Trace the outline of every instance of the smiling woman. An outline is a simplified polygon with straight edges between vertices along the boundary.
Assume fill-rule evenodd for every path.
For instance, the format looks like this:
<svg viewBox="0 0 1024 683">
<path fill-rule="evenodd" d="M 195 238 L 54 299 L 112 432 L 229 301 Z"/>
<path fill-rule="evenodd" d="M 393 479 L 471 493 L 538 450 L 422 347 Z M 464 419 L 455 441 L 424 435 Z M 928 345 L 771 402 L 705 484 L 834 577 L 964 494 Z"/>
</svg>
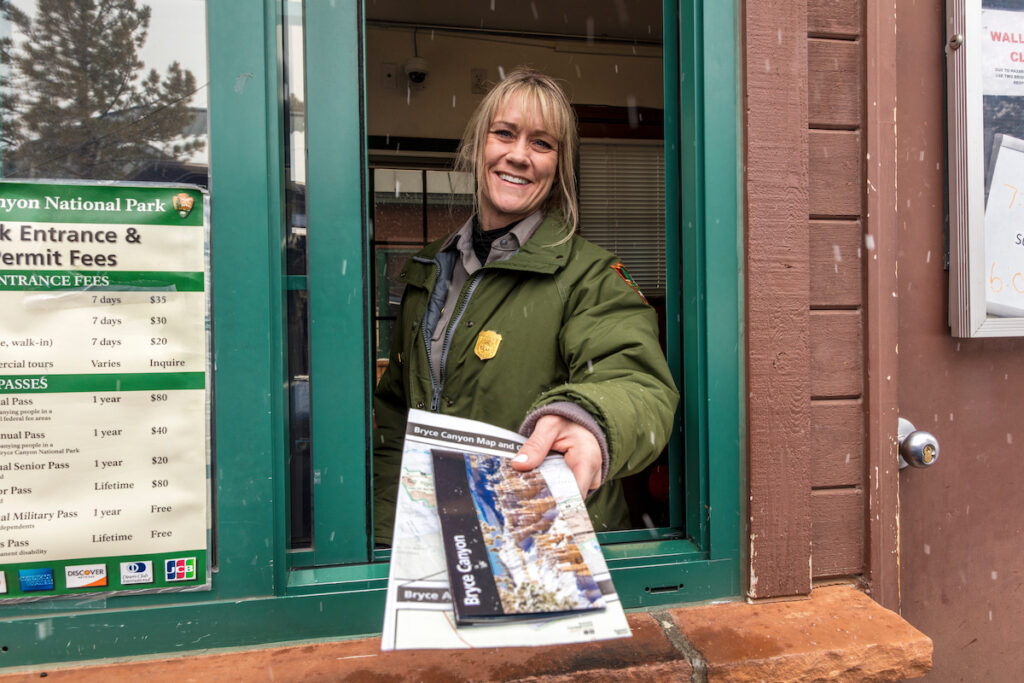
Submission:
<svg viewBox="0 0 1024 683">
<path fill-rule="evenodd" d="M 407 410 L 414 407 L 488 422 L 530 436 L 512 463 L 518 470 L 533 470 L 552 451 L 564 454 L 598 531 L 626 528 L 630 519 L 620 479 L 648 467 L 668 442 L 678 395 L 658 340 L 656 314 L 623 274 L 622 264 L 612 254 L 575 234 L 578 203 L 573 169 L 577 144 L 574 117 L 567 98 L 554 79 L 524 67 L 510 73 L 486 95 L 471 119 L 460 148 L 460 165 L 477 179 L 476 212 L 459 230 L 416 253 L 401 275 L 406 287 L 395 330 L 390 360 L 375 392 L 374 509 L 376 542 L 390 543 Z"/>
</svg>

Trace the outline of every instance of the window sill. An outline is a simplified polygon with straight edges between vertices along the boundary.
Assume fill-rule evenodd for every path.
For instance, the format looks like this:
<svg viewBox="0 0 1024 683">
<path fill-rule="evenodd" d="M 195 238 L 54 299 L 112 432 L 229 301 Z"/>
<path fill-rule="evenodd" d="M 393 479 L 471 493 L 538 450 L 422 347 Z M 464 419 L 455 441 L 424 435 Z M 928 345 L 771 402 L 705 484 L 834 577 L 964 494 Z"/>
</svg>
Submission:
<svg viewBox="0 0 1024 683">
<path fill-rule="evenodd" d="M 742 681 L 865 680 L 901 680 L 924 675 L 931 668 L 932 640 L 851 586 L 834 586 L 815 589 L 808 600 L 752 604 L 739 602 L 674 608 L 630 614 L 633 638 L 576 646 L 492 649 L 452 657 L 450 651 L 380 652 L 377 638 L 310 643 L 252 650 L 191 653 L 171 658 L 111 662 L 49 671 L 80 681 L 107 681 L 115 678 L 161 680 L 213 680 L 223 676 L 238 680 L 269 678 L 295 680 L 393 676 L 421 680 L 512 680 L 534 676 L 569 677 L 640 679 L 657 678 Z"/>
</svg>

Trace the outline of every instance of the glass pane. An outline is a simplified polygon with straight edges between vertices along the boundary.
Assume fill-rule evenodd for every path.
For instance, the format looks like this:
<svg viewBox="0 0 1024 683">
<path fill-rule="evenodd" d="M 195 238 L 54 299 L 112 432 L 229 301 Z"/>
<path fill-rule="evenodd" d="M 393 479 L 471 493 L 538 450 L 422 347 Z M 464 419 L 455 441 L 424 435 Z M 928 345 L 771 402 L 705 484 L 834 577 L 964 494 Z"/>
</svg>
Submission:
<svg viewBox="0 0 1024 683">
<path fill-rule="evenodd" d="M 306 157 L 305 118 L 304 2 L 300 0 L 286 0 L 282 5 L 283 92 L 284 136 L 285 223 L 284 227 L 286 271 L 289 275 L 305 275 L 307 271 Z M 311 424 L 309 330 L 309 298 L 307 290 L 288 291 L 287 303 L 288 367 L 290 412 L 289 429 L 289 548 L 309 548 L 312 544 L 313 513 L 312 498 Z"/>
<path fill-rule="evenodd" d="M 647 297 L 662 299 L 666 289 L 665 246 L 665 170 L 663 142 L 659 140 L 626 140 L 598 142 L 588 140 L 581 144 L 579 164 L 581 235 L 617 254 Z"/>
<path fill-rule="evenodd" d="M 306 239 L 307 235 L 306 194 L 305 85 L 304 35 L 304 3 L 299 0 L 286 0 L 283 5 L 283 17 L 284 29 L 282 35 L 284 55 L 283 83 L 284 91 L 284 126 L 285 130 L 284 159 L 287 272 L 293 275 L 306 274 Z"/>
<path fill-rule="evenodd" d="M 290 415 L 289 434 L 290 530 L 290 548 L 307 547 L 312 544 L 312 484 L 310 422 L 311 411 L 309 378 L 308 295 L 307 291 L 289 291 L 288 296 L 289 401 Z"/>
<path fill-rule="evenodd" d="M 152 0 L 148 3 L 108 3 L 14 0 L 4 3 L 0 12 L 2 47 L 0 75 L 2 177 L 172 182 L 208 185 L 208 154 L 206 0 Z"/>
<path fill-rule="evenodd" d="M 474 181 L 471 174 L 462 172 L 427 170 L 426 174 L 427 186 L 427 212 L 426 217 L 427 231 L 427 242 L 431 242 L 442 237 L 464 223 L 472 215 L 473 205 Z"/>
<path fill-rule="evenodd" d="M 423 243 L 424 236 L 423 173 L 418 170 L 407 170 L 378 168 L 373 171 L 374 221 L 374 239 L 378 242 L 404 242 Z"/>
<path fill-rule="evenodd" d="M 419 248 L 410 246 L 392 246 L 388 247 L 377 247 L 375 251 L 376 289 L 375 293 L 377 326 L 375 330 L 376 344 L 376 358 L 379 362 L 387 360 L 391 343 L 391 327 L 397 315 L 403 291 L 403 286 L 398 277 L 406 262 Z"/>
</svg>

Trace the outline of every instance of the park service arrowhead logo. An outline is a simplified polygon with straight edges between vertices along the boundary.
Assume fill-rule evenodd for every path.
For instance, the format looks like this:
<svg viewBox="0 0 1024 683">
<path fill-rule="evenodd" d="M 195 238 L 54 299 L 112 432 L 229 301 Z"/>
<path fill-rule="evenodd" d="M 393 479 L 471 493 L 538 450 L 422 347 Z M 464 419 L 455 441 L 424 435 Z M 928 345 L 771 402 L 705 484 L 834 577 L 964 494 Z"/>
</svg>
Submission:
<svg viewBox="0 0 1024 683">
<path fill-rule="evenodd" d="M 194 206 L 194 198 L 186 193 L 182 192 L 173 197 L 173 206 L 181 218 L 187 218 Z"/>
</svg>

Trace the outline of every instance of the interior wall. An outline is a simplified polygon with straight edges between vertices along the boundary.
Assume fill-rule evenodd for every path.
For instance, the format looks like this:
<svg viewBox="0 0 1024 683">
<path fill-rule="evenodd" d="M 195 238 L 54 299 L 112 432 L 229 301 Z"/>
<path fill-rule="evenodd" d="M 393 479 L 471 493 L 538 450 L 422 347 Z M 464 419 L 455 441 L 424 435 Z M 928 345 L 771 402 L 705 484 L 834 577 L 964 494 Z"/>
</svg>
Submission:
<svg viewBox="0 0 1024 683">
<path fill-rule="evenodd" d="M 413 54 L 413 32 L 410 28 L 372 27 L 367 30 L 366 53 L 367 128 L 370 136 L 416 137 L 457 139 L 461 137 L 465 124 L 484 95 L 471 93 L 471 69 L 486 68 L 488 83 L 499 81 L 500 68 L 508 71 L 519 65 L 531 66 L 561 80 L 573 103 L 580 104 L 663 108 L 661 47 L 532 39 L 422 30 L 416 32 L 417 53 L 428 63 L 428 75 L 422 89 L 409 87 L 403 65 Z M 389 87 L 386 83 L 384 63 L 396 65 L 396 78 Z"/>
</svg>

